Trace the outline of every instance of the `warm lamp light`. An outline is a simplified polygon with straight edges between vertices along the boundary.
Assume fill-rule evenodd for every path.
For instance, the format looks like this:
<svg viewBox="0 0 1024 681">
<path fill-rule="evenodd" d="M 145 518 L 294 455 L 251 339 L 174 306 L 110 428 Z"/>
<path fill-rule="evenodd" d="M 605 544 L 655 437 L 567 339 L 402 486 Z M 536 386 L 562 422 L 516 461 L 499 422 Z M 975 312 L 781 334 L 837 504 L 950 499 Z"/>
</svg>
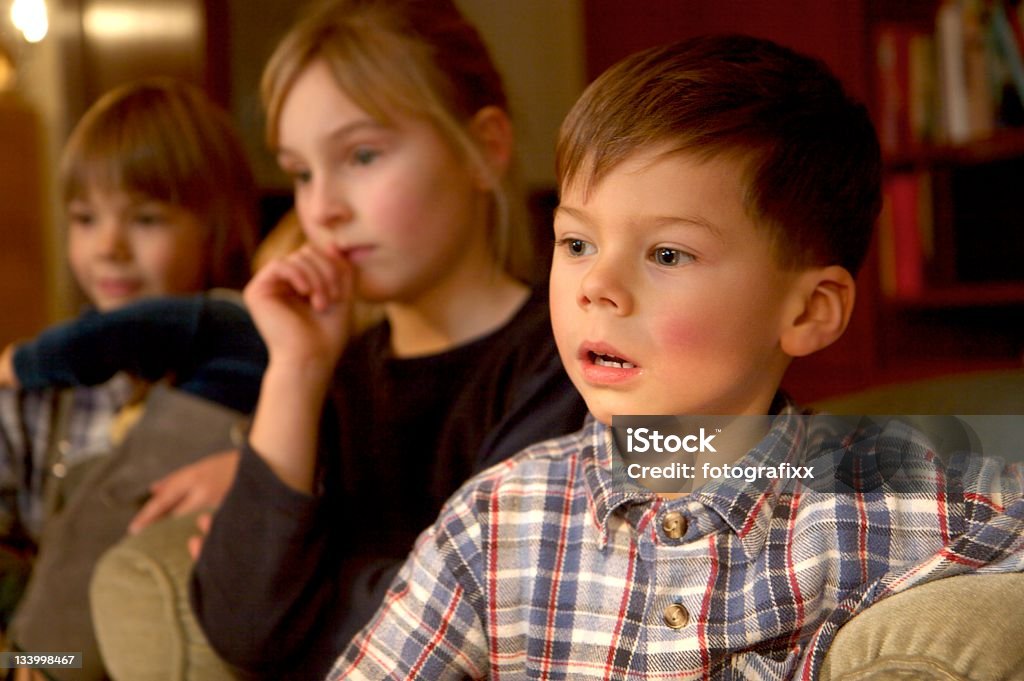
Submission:
<svg viewBox="0 0 1024 681">
<path fill-rule="evenodd" d="M 14 0 L 10 12 L 11 20 L 15 27 L 20 31 L 27 42 L 34 43 L 41 41 L 46 35 L 48 31 L 48 20 L 45 0 Z"/>
</svg>

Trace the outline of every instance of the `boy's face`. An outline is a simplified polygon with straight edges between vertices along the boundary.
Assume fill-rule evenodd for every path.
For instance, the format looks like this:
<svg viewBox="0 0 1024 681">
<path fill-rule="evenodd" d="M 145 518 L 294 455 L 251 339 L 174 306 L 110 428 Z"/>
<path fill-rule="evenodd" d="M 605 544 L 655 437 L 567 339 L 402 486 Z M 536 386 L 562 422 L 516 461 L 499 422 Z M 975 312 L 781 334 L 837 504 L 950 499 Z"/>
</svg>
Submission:
<svg viewBox="0 0 1024 681">
<path fill-rule="evenodd" d="M 147 296 L 193 293 L 203 290 L 206 284 L 205 233 L 197 219 L 189 212 L 179 207 L 121 191 L 102 192 L 92 191 L 86 197 L 73 200 L 68 207 L 68 252 L 70 265 L 76 280 L 89 300 L 101 311 L 111 310 Z"/>
<path fill-rule="evenodd" d="M 610 171 L 585 197 L 578 182 L 564 188 L 554 223 L 556 244 L 550 290 L 553 328 L 563 363 L 596 418 L 608 424 L 615 414 L 723 414 L 766 413 L 788 361 L 778 342 L 788 314 L 792 314 L 797 273 L 785 271 L 776 264 L 765 228 L 756 224 L 743 207 L 743 164 L 724 157 L 702 162 L 687 154 L 660 155 L 661 148 L 638 152 Z"/>
</svg>

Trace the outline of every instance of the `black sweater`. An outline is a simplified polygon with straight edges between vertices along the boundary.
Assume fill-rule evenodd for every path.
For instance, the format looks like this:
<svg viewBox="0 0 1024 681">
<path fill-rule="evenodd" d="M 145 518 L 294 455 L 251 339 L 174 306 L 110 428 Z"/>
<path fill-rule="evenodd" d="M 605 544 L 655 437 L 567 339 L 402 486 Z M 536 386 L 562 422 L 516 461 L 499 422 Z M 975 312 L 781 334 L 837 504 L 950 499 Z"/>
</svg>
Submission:
<svg viewBox="0 0 1024 681">
<path fill-rule="evenodd" d="M 351 344 L 340 361 L 320 433 L 320 495 L 307 497 L 283 484 L 254 452 L 244 450 L 236 482 L 216 517 L 193 576 L 192 604 L 211 643 L 230 663 L 260 678 L 321 679 L 356 631 L 371 617 L 419 532 L 433 522 L 443 502 L 471 475 L 533 443 L 579 429 L 586 407 L 563 371 L 551 334 L 545 292 L 536 291 L 507 325 L 482 338 L 437 355 L 401 360 L 390 357 L 388 326 L 376 326 Z"/>
</svg>

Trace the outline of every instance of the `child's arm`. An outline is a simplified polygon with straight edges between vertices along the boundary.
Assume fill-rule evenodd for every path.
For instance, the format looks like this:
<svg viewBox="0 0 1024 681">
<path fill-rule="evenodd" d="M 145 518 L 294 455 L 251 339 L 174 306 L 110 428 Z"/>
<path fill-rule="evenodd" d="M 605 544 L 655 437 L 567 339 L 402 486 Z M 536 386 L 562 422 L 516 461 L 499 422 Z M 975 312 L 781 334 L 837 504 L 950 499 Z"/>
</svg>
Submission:
<svg viewBox="0 0 1024 681">
<path fill-rule="evenodd" d="M 333 681 L 343 679 L 422 678 L 435 680 L 482 679 L 489 677 L 489 656 L 483 616 L 486 594 L 482 592 L 483 576 L 479 568 L 483 560 L 472 516 L 445 509 L 435 525 L 423 533 L 390 588 L 378 612 L 353 640 L 336 662 L 327 679 Z"/>
<path fill-rule="evenodd" d="M 352 271 L 336 248 L 325 253 L 307 244 L 284 258 L 273 261 L 259 271 L 244 291 L 245 301 L 268 348 L 269 362 L 264 376 L 249 438 L 252 448 L 281 480 L 294 489 L 308 494 L 313 492 L 320 415 L 335 365 L 348 341 L 352 301 Z"/>
<path fill-rule="evenodd" d="M 204 296 L 152 298 L 106 313 L 89 312 L 72 321 L 52 327 L 33 340 L 16 346 L 12 358 L 13 377 L 17 385 L 29 390 L 80 385 L 95 385 L 106 381 L 119 371 L 124 371 L 148 380 L 156 380 L 171 373 L 184 380 L 212 360 L 238 359 L 241 364 L 263 363 L 263 351 L 246 312 L 240 305 L 229 301 Z M 0 360 L 0 380 L 4 372 Z"/>
</svg>

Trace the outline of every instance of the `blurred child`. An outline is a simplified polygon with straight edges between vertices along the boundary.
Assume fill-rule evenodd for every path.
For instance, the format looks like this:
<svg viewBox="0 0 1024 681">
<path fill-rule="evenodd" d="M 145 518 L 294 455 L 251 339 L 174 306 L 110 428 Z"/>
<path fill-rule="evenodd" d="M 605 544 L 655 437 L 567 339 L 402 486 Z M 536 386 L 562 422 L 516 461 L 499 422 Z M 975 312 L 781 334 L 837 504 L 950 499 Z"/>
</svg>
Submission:
<svg viewBox="0 0 1024 681">
<path fill-rule="evenodd" d="M 501 81 L 478 34 L 449 0 L 340 0 L 323 3 L 286 35 L 265 70 L 263 84 L 270 144 L 282 168 L 294 179 L 296 208 L 309 243 L 294 254 L 263 267 L 246 289 L 245 300 L 268 347 L 270 360 L 235 484 L 217 513 L 193 574 L 193 606 L 212 645 L 243 671 L 268 678 L 320 678 L 340 648 L 374 610 L 390 576 L 445 498 L 472 472 L 519 449 L 532 440 L 574 430 L 582 423 L 583 407 L 562 369 L 552 340 L 545 292 L 524 283 L 533 261 L 519 212 L 522 202 L 512 187 L 513 134 Z M 348 320 L 355 299 L 381 305 L 385 321 L 355 336 Z"/>
<path fill-rule="evenodd" d="M 84 115 L 66 143 L 60 169 L 60 181 L 67 212 L 67 253 L 74 279 L 96 312 L 117 312 L 144 298 L 198 293 L 216 287 L 239 288 L 245 283 L 256 237 L 255 186 L 240 142 L 226 115 L 191 86 L 168 80 L 155 80 L 121 87 L 106 94 Z M 82 650 L 87 674 L 102 674 L 89 620 L 86 586 L 91 561 L 106 544 L 122 534 L 140 500 L 132 499 L 119 526 L 109 528 L 110 538 L 89 534 L 88 547 L 72 557 L 69 541 L 79 514 L 68 511 L 85 492 L 78 487 L 91 471 L 106 465 L 122 443 L 117 426 L 140 412 L 148 383 L 120 373 L 98 386 L 68 389 L 0 390 L 0 487 L 3 499 L 0 514 L 5 546 L 28 560 L 39 551 L 28 593 L 22 600 L 9 638 L 24 650 Z"/>
<path fill-rule="evenodd" d="M 592 416 L 580 432 L 535 446 L 471 480 L 447 503 L 435 525 L 422 535 L 376 616 L 337 662 L 330 679 L 570 678 L 575 679 L 813 679 L 831 636 L 843 621 L 884 595 L 931 578 L 970 569 L 1021 570 L 1024 561 L 1019 534 L 1024 528 L 1020 471 L 990 463 L 948 481 L 926 441 L 911 429 L 840 442 L 862 454 L 895 454 L 916 469 L 920 493 L 904 496 L 884 485 L 871 493 L 843 493 L 796 481 L 755 485 L 719 476 L 687 494 L 663 494 L 624 484 L 616 472 L 624 453 L 613 438 L 612 416 L 636 415 L 773 415 L 766 433 L 749 448 L 723 449 L 727 428 L 703 455 L 744 469 L 779 471 L 814 450 L 799 410 L 778 388 L 790 359 L 814 352 L 837 340 L 847 326 L 854 299 L 854 274 L 863 260 L 880 203 L 880 153 L 865 108 L 851 101 L 821 63 L 764 40 L 733 36 L 697 38 L 635 54 L 610 69 L 588 88 L 561 126 L 557 155 L 561 201 L 554 220 L 556 250 L 551 275 L 551 316 L 560 355 Z"/>
</svg>

